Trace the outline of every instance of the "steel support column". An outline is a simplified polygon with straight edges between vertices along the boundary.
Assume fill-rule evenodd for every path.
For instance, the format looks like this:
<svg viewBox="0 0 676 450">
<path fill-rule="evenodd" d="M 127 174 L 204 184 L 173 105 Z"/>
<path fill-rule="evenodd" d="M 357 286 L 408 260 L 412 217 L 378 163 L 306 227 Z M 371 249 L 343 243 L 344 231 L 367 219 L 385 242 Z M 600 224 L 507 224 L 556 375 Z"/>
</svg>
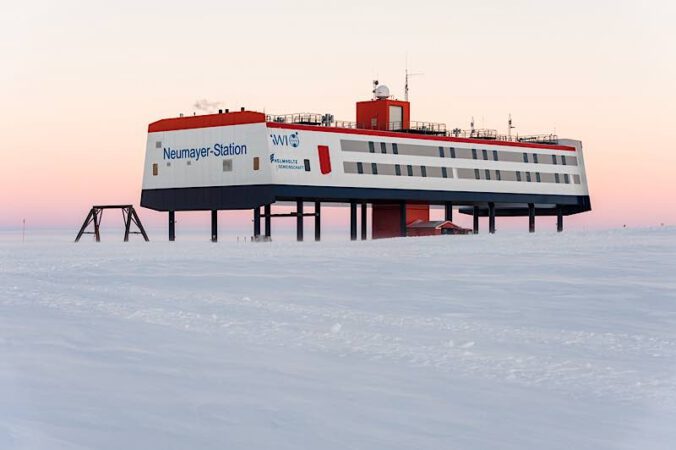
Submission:
<svg viewBox="0 0 676 450">
<path fill-rule="evenodd" d="M 495 205 L 492 201 L 488 204 L 489 222 L 489 233 L 494 235 L 495 231 Z"/>
<path fill-rule="evenodd" d="M 253 211 L 254 215 L 253 224 L 253 232 L 254 240 L 258 240 L 260 236 L 261 232 L 261 226 L 260 207 L 256 207 Z"/>
<path fill-rule="evenodd" d="M 298 199 L 296 203 L 297 207 L 296 217 L 297 227 L 297 241 L 303 241 L 303 201 Z"/>
<path fill-rule="evenodd" d="M 367 203 L 363 202 L 361 205 L 361 240 L 366 240 L 367 238 Z"/>
<path fill-rule="evenodd" d="M 557 209 L 557 232 L 562 232 L 563 230 L 563 211 L 562 207 L 558 206 Z"/>
<path fill-rule="evenodd" d="M 533 203 L 529 203 L 528 205 L 529 215 L 529 232 L 534 234 L 535 230 L 535 207 Z"/>
<path fill-rule="evenodd" d="M 169 241 L 175 241 L 175 211 L 169 211 L 168 214 L 168 233 Z"/>
<path fill-rule="evenodd" d="M 350 237 L 352 241 L 357 240 L 357 205 L 355 201 L 350 201 Z"/>
<path fill-rule="evenodd" d="M 216 210 L 212 210 L 211 213 L 211 241 L 213 242 L 217 242 L 218 238 L 218 211 Z"/>
<path fill-rule="evenodd" d="M 473 206 L 473 234 L 478 234 L 479 232 L 479 207 L 477 206 Z"/>
<path fill-rule="evenodd" d="M 452 221 L 453 219 L 453 204 L 450 202 L 446 202 L 444 206 L 445 212 L 444 216 L 444 220 L 448 221 Z"/>
<path fill-rule="evenodd" d="M 265 224 L 265 237 L 270 239 L 271 235 L 271 206 L 272 205 L 268 204 L 264 206 Z"/>
<path fill-rule="evenodd" d="M 315 214 L 314 230 L 315 236 L 315 241 L 320 241 L 321 237 L 321 206 L 320 201 L 315 201 L 315 208 L 314 206 Z"/>
<path fill-rule="evenodd" d="M 400 204 L 400 236 L 402 237 L 406 237 L 407 235 L 407 210 L 406 203 L 407 202 L 403 201 Z"/>
</svg>

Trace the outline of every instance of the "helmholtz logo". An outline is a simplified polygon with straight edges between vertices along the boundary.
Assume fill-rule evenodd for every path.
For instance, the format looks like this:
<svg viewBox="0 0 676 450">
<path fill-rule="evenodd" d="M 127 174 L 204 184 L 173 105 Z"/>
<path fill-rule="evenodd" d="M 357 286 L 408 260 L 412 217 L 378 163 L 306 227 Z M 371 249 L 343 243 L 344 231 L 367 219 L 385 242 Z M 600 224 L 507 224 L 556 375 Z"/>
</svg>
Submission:
<svg viewBox="0 0 676 450">
<path fill-rule="evenodd" d="M 293 148 L 299 147 L 300 141 L 298 132 L 293 132 L 287 135 L 285 134 L 272 134 L 270 135 L 272 142 L 274 146 L 289 146 Z"/>
</svg>

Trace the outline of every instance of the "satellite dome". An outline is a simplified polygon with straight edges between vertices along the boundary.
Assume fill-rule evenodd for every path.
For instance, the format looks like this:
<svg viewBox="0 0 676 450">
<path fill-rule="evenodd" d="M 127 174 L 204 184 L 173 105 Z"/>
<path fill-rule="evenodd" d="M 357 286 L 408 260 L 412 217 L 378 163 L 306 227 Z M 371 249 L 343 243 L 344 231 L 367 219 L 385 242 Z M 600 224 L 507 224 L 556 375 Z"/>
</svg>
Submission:
<svg viewBox="0 0 676 450">
<path fill-rule="evenodd" d="M 376 98 L 379 99 L 385 99 L 389 97 L 390 93 L 389 88 L 385 85 L 380 85 L 375 88 L 374 93 Z"/>
</svg>

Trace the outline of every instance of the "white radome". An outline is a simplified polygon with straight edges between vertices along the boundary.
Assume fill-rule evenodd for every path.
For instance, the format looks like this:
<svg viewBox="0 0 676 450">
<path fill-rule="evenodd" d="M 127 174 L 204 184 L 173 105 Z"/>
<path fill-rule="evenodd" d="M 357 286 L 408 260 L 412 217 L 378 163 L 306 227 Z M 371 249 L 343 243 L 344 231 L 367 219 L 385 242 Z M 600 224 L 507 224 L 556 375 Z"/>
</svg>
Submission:
<svg viewBox="0 0 676 450">
<path fill-rule="evenodd" d="M 385 99 L 390 97 L 390 93 L 389 88 L 385 85 L 380 85 L 378 86 L 377 86 L 374 92 L 377 99 Z"/>
</svg>

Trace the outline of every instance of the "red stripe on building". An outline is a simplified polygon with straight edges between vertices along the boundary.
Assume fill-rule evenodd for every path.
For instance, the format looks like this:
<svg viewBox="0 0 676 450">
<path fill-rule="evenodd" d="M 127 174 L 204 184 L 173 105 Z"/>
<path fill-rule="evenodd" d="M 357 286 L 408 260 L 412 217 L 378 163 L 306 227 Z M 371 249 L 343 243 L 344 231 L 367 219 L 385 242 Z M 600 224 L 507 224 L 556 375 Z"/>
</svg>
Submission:
<svg viewBox="0 0 676 450">
<path fill-rule="evenodd" d="M 164 119 L 149 124 L 148 129 L 148 133 L 157 132 L 204 128 L 239 125 L 265 122 L 265 114 L 263 113 L 248 111 L 235 112 L 220 114 L 214 114 Z"/>
<path fill-rule="evenodd" d="M 460 138 L 452 137 L 409 134 L 401 132 L 394 132 L 373 130 L 344 128 L 291 124 L 271 122 L 267 122 L 267 128 L 273 128 L 288 129 L 306 131 L 336 133 L 369 136 L 388 137 L 406 139 L 428 140 L 440 142 L 453 142 L 479 144 L 484 146 L 489 145 L 531 148 L 546 150 L 576 151 L 575 147 L 560 145 L 546 145 L 521 142 L 496 141 L 477 139 Z"/>
</svg>

